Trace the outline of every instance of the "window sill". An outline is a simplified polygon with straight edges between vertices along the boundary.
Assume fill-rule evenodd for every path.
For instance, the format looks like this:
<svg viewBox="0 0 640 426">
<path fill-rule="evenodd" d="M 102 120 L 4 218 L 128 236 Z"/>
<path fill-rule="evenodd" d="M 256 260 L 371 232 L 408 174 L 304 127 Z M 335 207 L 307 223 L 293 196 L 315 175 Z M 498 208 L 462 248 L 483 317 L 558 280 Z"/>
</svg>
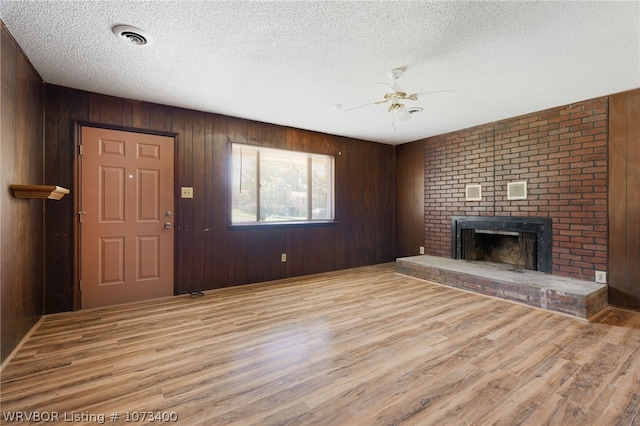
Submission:
<svg viewBox="0 0 640 426">
<path fill-rule="evenodd" d="M 256 223 L 236 224 L 228 225 L 227 228 L 231 230 L 241 230 L 264 229 L 300 228 L 333 226 L 337 224 L 337 221 L 304 221 L 288 222 L 282 221 L 284 222 L 264 222 Z"/>
</svg>

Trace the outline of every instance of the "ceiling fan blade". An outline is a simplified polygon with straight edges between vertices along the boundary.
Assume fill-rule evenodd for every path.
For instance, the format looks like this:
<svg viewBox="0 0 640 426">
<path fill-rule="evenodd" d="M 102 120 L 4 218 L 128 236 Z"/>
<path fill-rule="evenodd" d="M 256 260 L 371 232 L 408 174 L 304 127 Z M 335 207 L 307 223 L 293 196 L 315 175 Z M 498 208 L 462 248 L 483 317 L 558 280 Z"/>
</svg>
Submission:
<svg viewBox="0 0 640 426">
<path fill-rule="evenodd" d="M 454 90 L 444 90 L 442 91 L 433 91 L 419 92 L 409 95 L 408 95 L 407 99 L 416 100 L 420 98 L 420 97 L 424 95 L 438 94 L 449 93 L 454 94 L 457 92 Z"/>
<path fill-rule="evenodd" d="M 396 88 L 390 84 L 386 83 L 375 83 L 375 85 L 385 92 L 390 92 L 388 91 L 395 92 L 396 90 Z"/>
<path fill-rule="evenodd" d="M 376 101 L 378 102 L 372 102 L 357 106 L 349 108 L 343 109 L 341 109 L 342 112 L 346 112 L 372 105 L 374 105 L 380 103 L 380 101 Z M 386 102 L 386 99 L 385 101 L 382 102 Z"/>
</svg>

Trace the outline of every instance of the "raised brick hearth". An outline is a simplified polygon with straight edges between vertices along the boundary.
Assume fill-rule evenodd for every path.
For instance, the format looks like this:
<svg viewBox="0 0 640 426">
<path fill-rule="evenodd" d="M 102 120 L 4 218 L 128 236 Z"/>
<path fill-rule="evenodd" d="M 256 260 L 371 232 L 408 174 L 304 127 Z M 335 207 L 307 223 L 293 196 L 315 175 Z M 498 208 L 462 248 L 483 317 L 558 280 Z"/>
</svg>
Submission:
<svg viewBox="0 0 640 426">
<path fill-rule="evenodd" d="M 511 266 L 497 263 L 457 260 L 427 255 L 400 258 L 396 262 L 396 271 L 402 274 L 465 290 L 506 299 L 549 310 L 560 312 L 582 318 L 588 318 L 596 314 L 607 306 L 607 289 L 606 285 L 522 269 L 515 269 Z"/>
</svg>

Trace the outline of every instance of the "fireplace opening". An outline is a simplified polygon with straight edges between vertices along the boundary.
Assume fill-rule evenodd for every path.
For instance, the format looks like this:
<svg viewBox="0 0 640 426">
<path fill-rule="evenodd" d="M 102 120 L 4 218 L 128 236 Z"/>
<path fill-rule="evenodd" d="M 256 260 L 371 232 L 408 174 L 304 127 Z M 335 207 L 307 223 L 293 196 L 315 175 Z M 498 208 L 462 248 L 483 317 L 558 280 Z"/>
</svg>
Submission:
<svg viewBox="0 0 640 426">
<path fill-rule="evenodd" d="M 462 259 L 480 261 L 485 261 L 508 264 L 512 265 L 520 269 L 537 270 L 537 239 L 535 233 L 527 232 L 493 231 L 483 230 L 463 229 L 461 238 L 462 250 Z"/>
<path fill-rule="evenodd" d="M 451 256 L 455 259 L 459 259 L 500 263 L 511 265 L 518 269 L 537 270 L 551 274 L 551 218 L 510 217 L 487 217 L 475 216 L 467 217 L 453 216 L 451 227 L 452 238 L 451 245 Z"/>
</svg>

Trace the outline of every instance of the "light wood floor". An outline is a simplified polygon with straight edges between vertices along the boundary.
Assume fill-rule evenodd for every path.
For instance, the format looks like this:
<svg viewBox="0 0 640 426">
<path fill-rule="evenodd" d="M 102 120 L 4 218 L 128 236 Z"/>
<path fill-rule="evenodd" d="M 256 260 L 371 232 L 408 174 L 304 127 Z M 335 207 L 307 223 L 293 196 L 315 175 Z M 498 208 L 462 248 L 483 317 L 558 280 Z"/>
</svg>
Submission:
<svg viewBox="0 0 640 426">
<path fill-rule="evenodd" d="M 383 425 L 406 424 L 429 425 L 599 425 L 640 425 L 640 314 L 609 308 L 593 323 L 398 275 L 392 263 L 297 279 L 211 291 L 201 298 L 177 297 L 123 306 L 47 316 L 1 372 L 1 412 L 20 411 L 58 412 L 60 416 L 104 414 L 106 424 L 126 424 L 126 412 L 175 412 L 181 425 L 307 425 Z M 117 411 L 120 418 L 112 423 L 110 415 Z M 145 420 L 134 424 L 161 424 Z"/>
</svg>

